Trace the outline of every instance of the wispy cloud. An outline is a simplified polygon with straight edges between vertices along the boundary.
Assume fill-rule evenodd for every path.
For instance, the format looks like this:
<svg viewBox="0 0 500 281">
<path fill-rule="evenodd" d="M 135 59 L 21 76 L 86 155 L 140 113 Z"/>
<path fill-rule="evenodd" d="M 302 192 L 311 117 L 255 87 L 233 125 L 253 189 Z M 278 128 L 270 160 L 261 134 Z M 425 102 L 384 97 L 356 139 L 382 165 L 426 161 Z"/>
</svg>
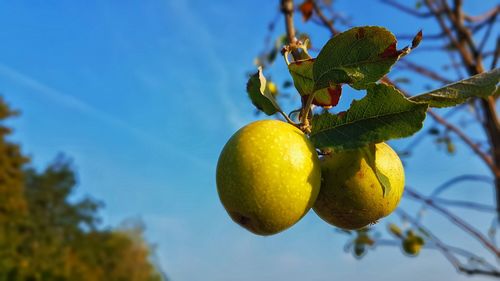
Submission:
<svg viewBox="0 0 500 281">
<path fill-rule="evenodd" d="M 238 113 L 238 109 L 232 98 L 228 87 L 229 83 L 229 74 L 222 60 L 216 52 L 215 42 L 216 38 L 207 26 L 189 5 L 188 1 L 167 1 L 169 8 L 169 15 L 175 16 L 178 23 L 183 29 L 185 33 L 190 34 L 191 38 L 195 38 L 196 41 L 191 43 L 203 51 L 203 55 L 206 65 L 213 69 L 213 77 L 218 77 L 212 81 L 216 81 L 214 93 L 219 101 L 229 122 L 233 127 L 233 129 L 238 129 L 248 122 Z"/>
<path fill-rule="evenodd" d="M 69 94 L 64 93 L 45 84 L 4 64 L 0 63 L 0 74 L 8 78 L 22 86 L 31 89 L 34 94 L 38 94 L 51 101 L 58 104 L 63 107 L 75 110 L 87 116 L 103 123 L 109 126 L 120 130 L 149 146 L 157 148 L 159 153 L 161 153 L 168 157 L 178 157 L 197 165 L 204 167 L 209 167 L 208 161 L 187 153 L 183 153 L 179 148 L 166 140 L 158 138 L 140 129 L 130 125 L 126 122 L 87 103 Z"/>
</svg>

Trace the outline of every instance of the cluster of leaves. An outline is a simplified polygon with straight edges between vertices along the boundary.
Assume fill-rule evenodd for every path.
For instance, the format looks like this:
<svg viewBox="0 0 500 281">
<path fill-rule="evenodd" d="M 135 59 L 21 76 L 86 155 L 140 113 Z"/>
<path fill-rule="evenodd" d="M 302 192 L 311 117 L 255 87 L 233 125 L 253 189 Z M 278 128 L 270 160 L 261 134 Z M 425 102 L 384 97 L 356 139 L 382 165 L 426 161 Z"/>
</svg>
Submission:
<svg viewBox="0 0 500 281">
<path fill-rule="evenodd" d="M 411 45 L 399 50 L 397 48 L 397 40 L 391 32 L 381 27 L 373 26 L 365 26 L 350 29 L 337 35 L 328 41 L 315 59 L 307 55 L 307 46 L 294 61 L 287 64 L 295 86 L 303 101 L 312 98 L 312 104 L 328 109 L 338 104 L 342 91 L 342 87 L 346 84 L 357 90 L 366 90 L 367 94 L 363 99 L 353 102 L 347 111 L 335 114 L 325 110 L 313 117 L 310 139 L 317 148 L 353 149 L 363 147 L 369 144 L 410 136 L 422 128 L 428 107 L 448 107 L 460 104 L 472 97 L 487 97 L 498 91 L 497 86 L 500 76 L 500 70 L 495 69 L 417 96 L 407 97 L 399 90 L 391 85 L 379 82 L 399 59 L 407 54 L 418 45 L 422 38 L 421 31 L 416 35 Z M 260 68 L 258 72 L 250 78 L 247 90 L 254 105 L 265 113 L 271 115 L 282 111 L 274 97 L 266 92 L 266 81 Z"/>
<path fill-rule="evenodd" d="M 0 125 L 0 280 L 19 281 L 55 280 L 60 281 L 69 280 L 73 281 L 84 280 L 105 280 L 156 281 L 163 280 L 161 275 L 149 259 L 151 253 L 149 247 L 142 238 L 142 228 L 134 226 L 118 230 L 97 230 L 98 218 L 96 214 L 100 204 L 92 199 L 86 198 L 80 201 L 68 200 L 76 184 L 75 175 L 68 160 L 60 158 L 41 172 L 27 166 L 29 160 L 21 154 L 19 146 L 6 140 L 9 129 Z M 0 100 L 0 121 L 13 114 L 2 100 Z"/>
</svg>

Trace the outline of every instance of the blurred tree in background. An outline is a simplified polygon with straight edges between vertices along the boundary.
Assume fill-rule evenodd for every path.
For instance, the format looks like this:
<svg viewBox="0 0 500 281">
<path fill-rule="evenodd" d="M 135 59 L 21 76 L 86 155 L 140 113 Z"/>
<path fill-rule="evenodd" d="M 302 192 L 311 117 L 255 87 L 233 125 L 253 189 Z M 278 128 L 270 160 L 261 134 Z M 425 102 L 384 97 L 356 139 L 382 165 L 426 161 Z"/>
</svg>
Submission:
<svg viewBox="0 0 500 281">
<path fill-rule="evenodd" d="M 69 160 L 63 157 L 59 157 L 41 172 L 29 166 L 29 159 L 23 156 L 18 145 L 6 140 L 11 130 L 2 123 L 9 117 L 17 113 L 10 110 L 4 101 L 0 99 L 0 171 L 0 281 L 9 281 L 67 280 L 76 281 L 82 280 L 131 281 L 158 281 L 166 279 L 151 260 L 152 249 L 144 240 L 142 235 L 144 228 L 140 223 L 129 223 L 116 230 L 101 230 L 96 227 L 99 221 L 97 211 L 102 204 L 88 197 L 77 201 L 69 198 L 76 185 L 75 173 Z"/>
</svg>

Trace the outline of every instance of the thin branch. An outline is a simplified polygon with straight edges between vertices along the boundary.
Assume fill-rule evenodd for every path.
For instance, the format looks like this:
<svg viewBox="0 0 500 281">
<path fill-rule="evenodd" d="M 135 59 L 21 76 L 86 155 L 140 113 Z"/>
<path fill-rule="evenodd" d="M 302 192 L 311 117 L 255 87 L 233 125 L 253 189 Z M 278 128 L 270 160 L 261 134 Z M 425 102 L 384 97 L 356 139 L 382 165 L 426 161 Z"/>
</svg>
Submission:
<svg viewBox="0 0 500 281">
<path fill-rule="evenodd" d="M 446 37 L 446 34 L 442 32 L 441 33 L 425 35 L 425 40 L 429 40 L 442 39 Z M 415 37 L 414 33 L 413 35 L 409 34 L 399 34 L 395 36 L 398 39 L 411 40 Z"/>
<path fill-rule="evenodd" d="M 474 63 L 473 59 L 463 46 L 454 36 L 452 32 L 448 26 L 447 26 L 445 21 L 442 15 L 442 11 L 441 11 L 434 7 L 431 0 L 425 0 L 425 2 L 429 9 L 434 15 L 438 22 L 438 23 L 443 31 L 448 37 L 451 42 L 457 49 L 468 66 L 470 66 L 474 65 Z"/>
<path fill-rule="evenodd" d="M 401 209 L 397 209 L 396 212 L 402 217 L 407 220 L 416 227 L 420 229 L 426 233 L 429 238 L 433 241 L 436 247 L 454 267 L 458 270 L 462 272 L 463 267 L 461 263 L 453 254 L 447 246 L 441 240 L 414 218 L 407 213 Z M 500 277 L 500 272 L 499 275 Z"/>
<path fill-rule="evenodd" d="M 431 109 L 429 109 L 428 112 L 431 117 L 437 122 L 444 126 L 445 128 L 454 133 L 475 152 L 485 163 L 495 175 L 498 173 L 497 168 L 494 163 L 492 159 L 488 154 L 481 150 L 479 146 L 470 139 L 468 135 L 467 135 L 461 130 L 440 116 Z M 388 77 L 385 77 L 381 80 L 393 85 L 402 92 L 405 96 L 409 96 L 408 93 L 403 90 L 392 82 Z"/>
<path fill-rule="evenodd" d="M 458 217 L 452 213 L 438 205 L 431 199 L 424 196 L 418 193 L 411 188 L 406 186 L 404 194 L 412 198 L 423 202 L 430 207 L 443 215 L 456 225 L 461 229 L 468 233 L 473 237 L 477 239 L 480 243 L 493 253 L 496 257 L 500 257 L 500 251 L 484 235 L 472 226 L 462 219 Z"/>
<path fill-rule="evenodd" d="M 452 81 L 431 70 L 430 69 L 425 67 L 409 61 L 407 59 L 403 59 L 398 62 L 407 68 L 419 74 L 444 84 L 448 84 L 452 83 Z"/>
<path fill-rule="evenodd" d="M 449 130 L 453 132 L 476 153 L 485 163 L 495 175 L 499 174 L 500 172 L 498 171 L 496 166 L 492 159 L 488 154 L 481 150 L 478 144 L 472 141 L 472 139 L 461 130 L 457 127 L 447 121 L 432 110 L 428 110 L 429 115 L 435 120 Z"/>
<path fill-rule="evenodd" d="M 500 5 L 497 5 L 497 6 L 491 9 L 483 14 L 477 16 L 473 16 L 465 14 L 464 15 L 464 19 L 468 22 L 477 22 L 486 21 L 493 17 L 496 17 L 500 11 Z"/>
<path fill-rule="evenodd" d="M 317 14 L 324 26 L 328 28 L 331 34 L 332 37 L 340 32 L 334 27 L 333 21 L 327 19 L 323 12 L 315 0 L 311 0 L 315 13 Z"/>
<path fill-rule="evenodd" d="M 473 56 L 476 60 L 480 60 L 480 53 L 473 38 L 471 30 L 465 27 L 464 23 L 463 0 L 453 0 L 454 5 L 453 9 L 450 8 L 446 0 L 440 0 L 443 6 L 445 11 L 444 15 L 445 14 L 452 23 L 452 27 L 462 44 L 462 42 L 466 42 L 469 49 Z"/>
<path fill-rule="evenodd" d="M 496 207 L 484 204 L 474 202 L 459 200 L 453 200 L 441 198 L 434 198 L 433 201 L 441 205 L 444 205 L 469 209 L 482 212 L 495 213 L 496 211 Z"/>
<path fill-rule="evenodd" d="M 471 259 L 480 263 L 485 267 L 489 269 L 488 271 L 497 271 L 497 269 L 483 258 L 472 253 L 464 249 L 446 244 L 443 243 L 441 246 L 445 246 L 448 250 L 454 254 L 458 255 L 467 259 Z M 401 247 L 401 241 L 394 239 L 375 239 L 374 247 L 379 246 L 390 246 Z M 435 245 L 434 241 L 427 241 L 423 246 L 424 249 L 439 250 L 439 248 Z M 404 212 L 399 214 L 405 219 L 409 217 L 403 216 Z M 417 227 L 419 226 L 414 226 Z"/>
<path fill-rule="evenodd" d="M 293 44 L 295 43 L 297 39 L 296 38 L 294 24 L 293 18 L 294 8 L 293 0 L 281 0 L 281 10 L 285 17 L 285 22 L 286 32 L 289 43 L 289 44 Z"/>
<path fill-rule="evenodd" d="M 494 53 L 492 62 L 490 67 L 492 70 L 496 68 L 496 63 L 497 65 L 498 58 L 500 55 L 500 36 L 498 36 L 497 39 L 496 45 Z"/>
<path fill-rule="evenodd" d="M 455 71 L 458 79 L 456 80 L 462 80 L 464 79 L 464 75 L 462 73 L 462 65 L 458 63 L 456 57 L 456 53 L 454 52 L 449 51 L 445 53 L 447 53 L 449 57 L 451 62 L 451 66 L 449 66 L 456 70 Z"/>
<path fill-rule="evenodd" d="M 461 175 L 453 178 L 445 182 L 434 189 L 430 196 L 432 198 L 437 196 L 449 188 L 458 183 L 466 181 L 470 181 L 483 182 L 489 184 L 490 184 L 494 181 L 489 177 L 482 175 L 467 174 L 465 175 Z"/>
<path fill-rule="evenodd" d="M 491 268 L 488 270 L 477 268 L 469 268 L 465 266 L 454 256 L 452 252 L 452 248 L 449 247 L 444 243 L 436 236 L 426 228 L 414 218 L 400 208 L 395 211 L 403 218 L 407 220 L 416 227 L 420 229 L 425 232 L 430 239 L 431 239 L 435 246 L 456 269 L 460 272 L 470 275 L 483 275 L 496 277 L 500 277 L 500 271 L 499 271 L 483 259 L 479 257 L 477 260 L 482 262 L 485 266 Z M 477 255 L 471 254 L 472 257 L 476 257 Z M 464 252 L 468 253 L 467 251 Z"/>
<path fill-rule="evenodd" d="M 425 18 L 427 18 L 433 16 L 433 13 L 430 13 L 420 12 L 414 9 L 401 4 L 399 2 L 392 0 L 379 0 L 383 3 L 393 7 L 401 11 L 416 17 Z"/>
<path fill-rule="evenodd" d="M 495 23 L 498 13 L 495 13 L 493 17 L 490 18 L 487 22 L 488 22 L 486 31 L 485 32 L 480 44 L 479 45 L 479 52 L 483 52 L 481 51 L 484 50 L 484 46 L 485 47 L 488 40 L 490 38 L 491 32 Z"/>
</svg>

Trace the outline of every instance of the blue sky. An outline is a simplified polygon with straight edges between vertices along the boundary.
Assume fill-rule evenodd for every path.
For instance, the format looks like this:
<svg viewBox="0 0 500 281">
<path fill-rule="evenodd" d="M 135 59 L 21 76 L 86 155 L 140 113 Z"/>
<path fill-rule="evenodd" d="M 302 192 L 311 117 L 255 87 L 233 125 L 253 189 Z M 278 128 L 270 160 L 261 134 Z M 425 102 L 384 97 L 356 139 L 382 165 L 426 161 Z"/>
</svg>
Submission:
<svg viewBox="0 0 500 281">
<path fill-rule="evenodd" d="M 272 237 L 258 237 L 240 228 L 229 219 L 218 200 L 215 185 L 215 166 L 219 152 L 227 139 L 241 126 L 257 119 L 245 93 L 246 73 L 253 68 L 252 61 L 262 48 L 268 22 L 276 15 L 277 8 L 266 1 L 242 1 L 160 0 L 154 1 L 5 1 L 0 3 L 0 91 L 9 103 L 22 111 L 22 116 L 10 122 L 15 128 L 14 140 L 20 143 L 37 167 L 43 167 L 61 151 L 73 159 L 79 175 L 78 196 L 90 195 L 104 202 L 106 206 L 101 212 L 105 225 L 116 225 L 127 218 L 142 218 L 145 222 L 147 239 L 156 244 L 159 263 L 173 280 L 395 280 L 411 276 L 411 280 L 463 280 L 439 254 L 431 250 L 423 252 L 419 259 L 406 258 L 395 248 L 379 248 L 359 262 L 341 250 L 346 239 L 311 213 L 290 230 Z M 437 150 L 430 139 L 418 145 L 414 158 L 407 160 L 407 182 L 424 193 L 452 176 L 468 173 L 489 175 L 487 169 L 467 148 L 458 143 L 458 153 L 453 158 Z M 374 1 L 355 1 L 339 0 L 336 7 L 352 17 L 357 25 L 383 25 L 397 33 L 413 34 L 422 27 L 425 33 L 433 33 L 432 22 L 418 22 Z M 480 253 L 483 249 L 436 215 L 429 216 L 425 221 L 448 241 L 471 247 Z M 483 184 L 465 184 L 448 193 L 450 197 L 464 197 L 481 202 L 492 203 L 491 187 Z M 320 47 L 327 39 L 328 33 L 309 25 L 304 28 L 297 17 L 298 28 L 311 32 L 313 43 Z M 484 231 L 492 218 L 462 211 L 462 216 L 473 220 Z M 444 60 L 443 55 L 415 53 L 413 58 L 422 63 Z M 474 14 L 494 5 L 496 1 L 484 0 L 468 6 Z M 285 66 L 279 58 L 271 73 L 276 80 L 285 78 Z M 363 94 L 347 91 L 339 108 L 347 106 L 352 98 L 359 98 Z M 409 89 L 416 93 L 423 90 L 422 80 L 417 78 Z M 390 143 L 397 149 L 408 145 L 410 140 L 397 140 Z M 469 128 L 470 132 L 481 138 L 478 128 Z M 411 209 L 416 207 L 405 199 L 402 204 Z M 275 35 L 284 30 L 280 24 Z"/>
</svg>

